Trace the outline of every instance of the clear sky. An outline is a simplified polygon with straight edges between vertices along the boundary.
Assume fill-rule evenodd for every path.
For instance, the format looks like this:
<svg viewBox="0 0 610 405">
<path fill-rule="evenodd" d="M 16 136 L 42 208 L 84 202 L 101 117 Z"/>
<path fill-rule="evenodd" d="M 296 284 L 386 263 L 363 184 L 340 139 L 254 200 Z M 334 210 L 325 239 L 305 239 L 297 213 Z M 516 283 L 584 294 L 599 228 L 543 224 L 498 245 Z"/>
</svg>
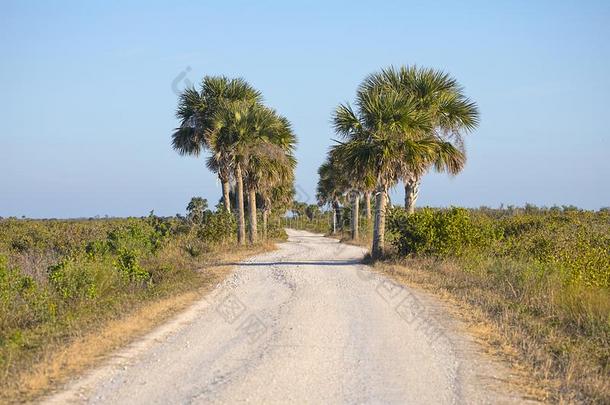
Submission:
<svg viewBox="0 0 610 405">
<path fill-rule="evenodd" d="M 221 188 L 200 159 L 180 157 L 170 148 L 170 135 L 177 122 L 174 116 L 176 91 L 208 74 L 242 76 L 263 92 L 266 102 L 291 120 L 299 138 L 297 180 L 300 197 L 313 203 L 317 169 L 331 143 L 330 113 L 339 102 L 352 101 L 357 86 L 365 75 L 388 65 L 415 64 L 443 69 L 455 76 L 479 105 L 482 119 L 480 128 L 468 137 L 468 167 L 456 178 L 432 174 L 424 178 L 419 205 L 497 206 L 501 204 L 572 204 L 593 209 L 610 205 L 610 1 L 437 1 L 405 2 L 312 1 L 298 5 L 288 1 L 224 2 L 93 1 L 89 2 L 0 1 L 0 216 L 63 217 L 106 215 L 145 215 L 152 209 L 163 216 L 182 212 L 190 196 L 201 195 L 216 204 Z M 400 187 L 392 194 L 395 202 L 403 201 Z"/>
</svg>

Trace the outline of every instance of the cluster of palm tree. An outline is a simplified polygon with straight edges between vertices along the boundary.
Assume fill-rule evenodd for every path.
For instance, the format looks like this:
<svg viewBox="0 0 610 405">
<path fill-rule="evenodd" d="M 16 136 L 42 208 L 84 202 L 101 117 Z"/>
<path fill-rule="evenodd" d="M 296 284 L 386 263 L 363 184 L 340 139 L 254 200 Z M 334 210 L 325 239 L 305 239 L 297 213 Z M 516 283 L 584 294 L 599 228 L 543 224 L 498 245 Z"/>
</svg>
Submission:
<svg viewBox="0 0 610 405">
<path fill-rule="evenodd" d="M 368 200 L 372 190 L 375 195 L 375 214 L 373 232 L 372 255 L 377 258 L 384 252 L 385 216 L 389 189 L 402 180 L 405 188 L 405 208 L 410 214 L 414 211 L 422 176 L 431 169 L 455 175 L 463 169 L 466 159 L 463 136 L 477 127 L 479 119 L 478 107 L 463 94 L 463 89 L 456 80 L 446 73 L 432 69 L 412 66 L 397 68 L 391 67 L 370 75 L 362 82 L 357 91 L 355 108 L 348 104 L 339 104 L 332 117 L 335 132 L 342 138 L 331 148 L 327 160 L 319 169 L 318 198 L 321 203 L 328 203 L 337 211 L 341 196 L 352 195 L 354 219 L 352 223 L 352 237 L 358 237 L 357 211 L 361 194 Z"/>
<path fill-rule="evenodd" d="M 292 197 L 295 165 L 294 151 L 296 140 L 289 121 L 274 110 L 263 104 L 261 93 L 241 78 L 229 78 L 222 76 L 205 76 L 201 83 L 200 89 L 188 88 L 180 95 L 176 114 L 181 124 L 172 134 L 172 146 L 179 154 L 197 156 L 208 151 L 206 166 L 217 175 L 222 185 L 222 202 L 226 211 L 231 212 L 230 190 L 233 185 L 235 193 L 235 210 L 237 218 L 237 236 L 239 244 L 244 244 L 246 240 L 244 193 L 248 202 L 248 236 L 250 243 L 256 243 L 258 234 L 257 217 L 257 195 L 262 202 L 263 238 L 267 233 L 267 220 L 274 203 L 288 203 Z"/>
</svg>

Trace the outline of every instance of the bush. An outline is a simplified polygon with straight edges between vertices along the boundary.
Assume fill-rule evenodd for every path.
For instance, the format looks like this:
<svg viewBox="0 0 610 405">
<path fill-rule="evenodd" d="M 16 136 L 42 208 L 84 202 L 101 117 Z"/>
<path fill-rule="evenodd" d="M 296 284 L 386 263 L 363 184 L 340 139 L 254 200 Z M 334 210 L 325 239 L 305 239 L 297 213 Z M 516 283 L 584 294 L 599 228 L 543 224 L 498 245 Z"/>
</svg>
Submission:
<svg viewBox="0 0 610 405">
<path fill-rule="evenodd" d="M 24 275 L 16 268 L 9 267 L 5 256 L 0 255 L 0 308 L 3 308 L 0 312 L 0 345 L 4 344 L 13 335 L 15 330 L 26 328 L 33 327 L 43 322 L 54 319 L 56 312 L 56 306 L 52 301 L 50 296 L 46 288 L 37 284 L 31 277 Z"/>
<path fill-rule="evenodd" d="M 112 252 L 117 253 L 128 250 L 144 253 L 152 253 L 161 247 L 166 237 L 165 233 L 161 232 L 147 221 L 130 220 L 126 225 L 120 226 L 110 232 L 107 239 L 108 246 Z"/>
<path fill-rule="evenodd" d="M 150 278 L 150 273 L 141 267 L 138 260 L 138 255 L 136 251 L 126 249 L 122 248 L 118 253 L 117 258 L 114 262 L 114 266 L 119 272 L 123 276 L 129 281 L 139 283 L 146 281 Z"/>
<path fill-rule="evenodd" d="M 394 208 L 388 212 L 388 237 L 401 255 L 415 255 L 432 256 L 440 258 L 459 257 L 473 258 L 478 257 L 503 258 L 541 265 L 546 269 L 558 273 L 565 282 L 605 288 L 610 287 L 610 215 L 606 212 L 579 211 L 567 206 L 563 210 L 535 208 L 530 206 L 522 210 L 516 210 L 512 207 L 508 210 L 468 210 L 460 208 L 440 209 L 424 208 L 409 216 L 402 208 Z"/>
<path fill-rule="evenodd" d="M 403 209 L 393 209 L 388 214 L 388 231 L 392 236 L 394 245 L 400 253 L 404 255 L 408 254 L 436 256 L 460 256 L 473 249 L 486 247 L 498 237 L 491 226 L 480 223 L 475 223 L 471 218 L 467 210 L 460 208 L 452 208 L 448 210 L 436 210 L 425 208 L 409 216 Z"/>
<path fill-rule="evenodd" d="M 197 237 L 209 243 L 225 243 L 232 240 L 236 234 L 237 225 L 234 215 L 221 209 L 217 212 L 213 213 L 208 211 L 204 217 L 201 224 L 197 228 Z"/>
<path fill-rule="evenodd" d="M 50 267 L 49 272 L 49 283 L 56 289 L 63 299 L 68 300 L 75 300 L 89 298 L 91 299 L 97 297 L 97 290 L 94 275 L 87 266 L 83 266 L 72 258 L 66 258 L 56 265 Z"/>
</svg>

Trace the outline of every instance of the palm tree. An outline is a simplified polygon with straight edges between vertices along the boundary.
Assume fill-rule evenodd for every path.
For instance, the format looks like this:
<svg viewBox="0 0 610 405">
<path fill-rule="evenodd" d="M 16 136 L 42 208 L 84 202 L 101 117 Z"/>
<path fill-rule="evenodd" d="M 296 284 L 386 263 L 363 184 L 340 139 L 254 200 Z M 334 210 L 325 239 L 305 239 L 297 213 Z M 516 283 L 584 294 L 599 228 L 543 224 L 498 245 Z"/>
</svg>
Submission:
<svg viewBox="0 0 610 405">
<path fill-rule="evenodd" d="M 249 237 L 251 243 L 255 243 L 257 238 L 257 206 L 256 195 L 266 189 L 271 189 L 285 182 L 292 181 L 296 160 L 293 155 L 296 142 L 296 138 L 287 119 L 278 115 L 275 111 L 267 108 L 260 111 L 261 118 L 255 131 L 257 131 L 260 142 L 250 148 L 245 170 L 244 178 L 248 194 L 249 220 Z M 266 233 L 266 222 L 264 226 Z"/>
<path fill-rule="evenodd" d="M 465 163 L 465 155 L 463 147 L 463 136 L 477 127 L 479 122 L 479 114 L 477 105 L 463 94 L 463 89 L 456 80 L 447 73 L 433 69 L 414 66 L 403 66 L 398 69 L 391 67 L 369 76 L 361 86 L 360 91 L 365 93 L 375 89 L 383 88 L 398 92 L 413 99 L 416 109 L 429 114 L 432 121 L 433 131 L 439 145 L 437 155 L 426 161 L 422 161 L 420 165 L 414 166 L 402 176 L 405 189 L 405 207 L 409 213 L 413 213 L 418 195 L 422 176 L 432 167 L 437 171 L 444 171 L 454 175 L 461 171 Z"/>
<path fill-rule="evenodd" d="M 280 178 L 280 182 L 270 188 L 270 186 L 262 187 L 259 191 L 263 201 L 263 213 L 262 217 L 263 221 L 263 239 L 267 239 L 268 220 L 273 208 L 274 209 L 283 210 L 285 211 L 292 203 L 294 195 L 294 173 L 292 169 L 284 179 Z M 296 165 L 296 160 L 294 160 L 294 164 Z"/>
<path fill-rule="evenodd" d="M 357 112 L 349 105 L 339 105 L 333 116 L 334 129 L 345 141 L 338 144 L 333 151 L 334 158 L 342 162 L 350 162 L 343 166 L 348 176 L 356 179 L 366 186 L 375 185 L 376 189 L 375 216 L 372 250 L 372 255 L 375 259 L 383 254 L 385 231 L 385 216 L 388 189 L 394 185 L 406 171 L 418 166 L 424 161 L 431 159 L 437 151 L 437 144 L 431 134 L 432 122 L 428 114 L 417 109 L 413 100 L 395 91 L 375 88 L 367 91 L 359 91 L 356 100 Z"/>
<path fill-rule="evenodd" d="M 352 207 L 351 230 L 351 240 L 355 240 L 359 239 L 359 215 L 360 193 L 356 190 L 352 190 L 351 195 L 352 193 Z"/>
<path fill-rule="evenodd" d="M 296 160 L 292 154 L 292 150 L 286 151 L 280 148 L 276 145 L 271 145 L 266 149 L 266 153 L 257 155 L 251 158 L 248 166 L 246 183 L 251 191 L 249 202 L 249 206 L 252 210 L 250 214 L 250 222 L 255 225 L 251 229 L 251 235 L 256 236 L 256 195 L 258 194 L 262 200 L 263 238 L 266 239 L 267 235 L 268 218 L 271 211 L 274 206 L 288 204 L 291 200 L 293 195 L 292 190 L 294 179 L 294 170 L 296 166 Z M 274 150 L 274 153 L 269 153 Z"/>
<path fill-rule="evenodd" d="M 220 105 L 227 102 L 239 101 L 260 102 L 262 98 L 261 93 L 241 78 L 230 79 L 224 76 L 205 76 L 198 91 L 194 88 L 188 88 L 180 95 L 176 115 L 180 121 L 180 125 L 172 135 L 172 147 L 181 155 L 199 156 L 201 152 L 210 148 L 207 139 L 207 134 L 214 128 L 214 121 Z M 222 155 L 218 155 L 213 151 L 212 156 L 208 158 L 207 163 L 208 168 L 217 174 L 222 184 L 223 194 L 223 202 L 226 210 L 230 213 L 230 201 L 229 196 L 231 169 L 229 162 L 222 159 Z"/>
<path fill-rule="evenodd" d="M 370 197 L 370 193 L 365 192 L 375 187 L 367 182 L 359 177 L 351 176 L 349 166 L 351 163 L 348 161 L 342 161 L 340 156 L 335 156 L 337 146 L 332 146 L 329 155 L 329 162 L 333 171 L 334 180 L 337 190 L 345 195 L 347 201 L 351 201 L 351 239 L 356 241 L 359 237 L 359 220 L 360 198 L 362 193 L 370 198 Z M 369 210 L 368 214 L 370 217 L 370 199 L 365 207 Z"/>
<path fill-rule="evenodd" d="M 267 239 L 268 222 L 272 209 L 285 207 L 286 208 L 291 204 L 293 196 L 294 170 L 296 163 L 296 159 L 290 154 L 286 154 L 283 158 L 270 160 L 257 168 L 257 193 L 260 197 L 262 201 L 262 217 L 263 239 Z"/>
<path fill-rule="evenodd" d="M 274 111 L 256 102 L 245 101 L 224 102 L 219 108 L 215 118 L 214 129 L 207 135 L 207 140 L 216 160 L 229 162 L 236 182 L 237 209 L 238 215 L 238 243 L 245 243 L 244 183 L 244 177 L 249 175 L 250 165 L 258 159 L 270 158 L 279 151 L 283 153 L 294 146 L 294 137 L 292 133 L 286 134 L 287 120 L 278 117 Z M 248 193 L 250 212 L 250 241 L 255 242 L 257 233 L 256 224 L 256 184 L 253 180 L 248 183 Z"/>
<path fill-rule="evenodd" d="M 247 101 L 224 102 L 216 112 L 213 129 L 209 132 L 207 139 L 214 156 L 214 161 L 227 162 L 235 179 L 236 183 L 237 235 L 239 244 L 245 244 L 244 186 L 243 177 L 244 152 L 251 138 L 252 118 L 250 113 L 253 107 L 254 103 Z"/>
<path fill-rule="evenodd" d="M 341 200 L 348 187 L 346 177 L 342 171 L 338 160 L 332 151 L 328 155 L 326 161 L 319 167 L 318 172 L 319 178 L 317 186 L 316 195 L 319 205 L 323 206 L 328 204 L 333 210 L 333 234 L 337 232 L 337 224 L 341 224 Z"/>
</svg>

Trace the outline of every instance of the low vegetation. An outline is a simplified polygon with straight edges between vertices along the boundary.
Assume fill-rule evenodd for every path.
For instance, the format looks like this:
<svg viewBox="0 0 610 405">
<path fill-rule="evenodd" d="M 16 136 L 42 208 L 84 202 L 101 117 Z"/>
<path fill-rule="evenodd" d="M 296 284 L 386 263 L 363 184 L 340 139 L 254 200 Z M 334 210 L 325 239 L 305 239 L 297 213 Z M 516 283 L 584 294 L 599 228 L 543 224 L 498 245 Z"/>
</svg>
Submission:
<svg viewBox="0 0 610 405">
<path fill-rule="evenodd" d="M 504 337 L 538 373 L 540 377 L 555 380 L 554 400 L 606 403 L 610 401 L 610 211 L 595 212 L 566 208 L 543 209 L 528 206 L 522 209 L 421 209 L 412 214 L 401 208 L 389 210 L 387 239 L 394 249 L 387 253 L 381 267 L 394 264 L 390 269 L 408 280 L 422 282 L 449 292 L 455 297 L 482 310 L 486 317 L 493 322 Z"/>
<path fill-rule="evenodd" d="M 236 248 L 236 224 L 234 215 L 223 210 L 211 213 L 205 200 L 194 198 L 189 205 L 189 216 L 162 218 L 152 215 L 142 218 L 73 220 L 44 220 L 10 219 L 0 220 L 0 341 L 0 402 L 32 394 L 27 388 L 19 385 L 22 376 L 30 372 L 52 352 L 61 353 L 62 349 L 79 337 L 96 330 L 102 331 L 109 321 L 119 319 L 160 299 L 196 290 L 210 280 L 203 267 L 215 264 L 226 249 L 236 254 L 242 251 L 253 252 L 253 248 Z M 283 230 L 276 228 L 280 221 L 270 221 L 271 235 L 281 236 Z"/>
</svg>

